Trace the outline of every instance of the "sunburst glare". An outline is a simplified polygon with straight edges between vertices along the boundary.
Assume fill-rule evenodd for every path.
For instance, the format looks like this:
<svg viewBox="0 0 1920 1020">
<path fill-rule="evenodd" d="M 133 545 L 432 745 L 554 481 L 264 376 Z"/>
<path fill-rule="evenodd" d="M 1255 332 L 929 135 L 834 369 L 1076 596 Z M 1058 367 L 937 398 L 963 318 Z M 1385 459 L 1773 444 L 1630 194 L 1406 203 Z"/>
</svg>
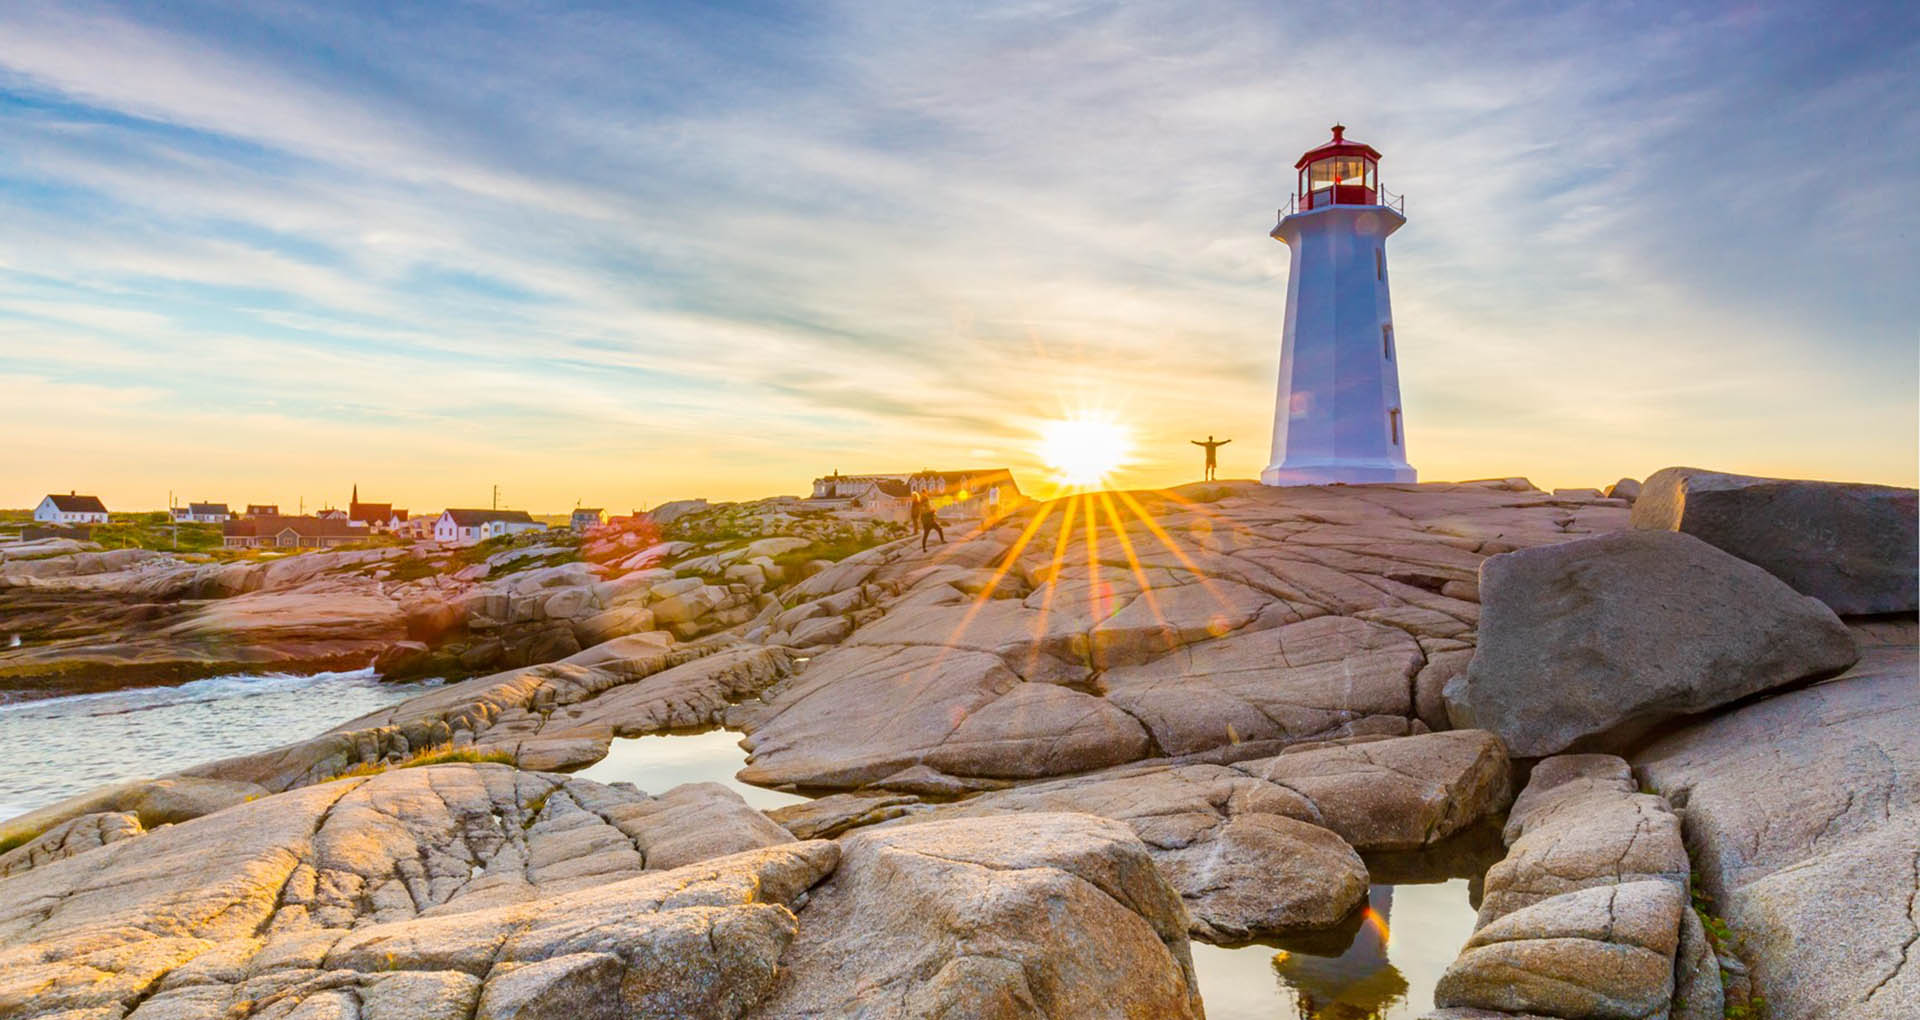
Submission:
<svg viewBox="0 0 1920 1020">
<path fill-rule="evenodd" d="M 1110 475 L 1125 464 L 1130 456 L 1132 443 L 1130 429 L 1110 419 L 1091 415 L 1078 415 L 1070 418 L 1045 423 L 1041 428 L 1038 453 L 1057 483 L 1066 488 L 1082 490 L 1104 486 Z"/>
</svg>

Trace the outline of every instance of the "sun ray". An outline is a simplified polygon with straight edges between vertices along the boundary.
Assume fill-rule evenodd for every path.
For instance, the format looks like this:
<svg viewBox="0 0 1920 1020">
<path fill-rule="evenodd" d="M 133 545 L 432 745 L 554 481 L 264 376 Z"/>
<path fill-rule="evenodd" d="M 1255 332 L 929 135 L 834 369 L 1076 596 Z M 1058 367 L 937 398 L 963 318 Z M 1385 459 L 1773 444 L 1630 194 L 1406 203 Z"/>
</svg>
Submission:
<svg viewBox="0 0 1920 1020">
<path fill-rule="evenodd" d="M 1101 612 L 1101 596 L 1104 585 L 1098 555 L 1098 524 L 1089 498 L 1083 494 L 1077 498 L 1086 503 L 1085 515 L 1085 551 L 1088 570 L 1088 633 L 1103 619 Z"/>
<path fill-rule="evenodd" d="M 992 597 L 1000 582 L 1018 561 L 1020 556 L 1039 529 L 1057 506 L 1057 502 L 1050 502 L 1042 505 L 1004 556 L 1002 562 L 987 583 L 971 602 L 967 611 L 943 644 L 941 652 L 935 659 L 936 666 L 956 644 L 977 614 Z"/>
<path fill-rule="evenodd" d="M 1226 614 L 1232 611 L 1232 603 L 1219 589 L 1213 576 L 1201 568 L 1182 550 L 1177 542 L 1129 492 L 1116 492 L 1116 497 L 1129 507 L 1153 535 L 1178 561 L 1186 569 L 1200 579 L 1202 586 Z"/>
<path fill-rule="evenodd" d="M 1211 508 L 1207 504 L 1191 500 L 1169 489 L 1150 490 L 1153 494 L 1178 504 L 1183 508 L 1207 518 L 1212 523 L 1224 523 L 1232 530 L 1256 539 L 1262 537 L 1249 526 Z"/>
<path fill-rule="evenodd" d="M 1050 562 L 1050 570 L 1033 630 L 1029 654 L 1026 665 L 1028 674 L 1032 673 L 1037 664 L 1053 599 L 1058 590 L 1058 575 L 1065 561 L 1067 547 L 1070 541 L 1079 506 L 1078 496 L 1066 500 L 1067 508 L 1063 517 Z"/>
<path fill-rule="evenodd" d="M 1130 570 L 1139 586 L 1153 618 L 1162 628 L 1167 650 L 1171 651 L 1178 646 L 1178 635 L 1169 629 L 1169 622 L 1160 609 L 1159 602 L 1153 587 L 1140 563 L 1131 540 L 1115 506 L 1111 493 L 1102 490 L 1097 495 L 1115 532 Z"/>
</svg>

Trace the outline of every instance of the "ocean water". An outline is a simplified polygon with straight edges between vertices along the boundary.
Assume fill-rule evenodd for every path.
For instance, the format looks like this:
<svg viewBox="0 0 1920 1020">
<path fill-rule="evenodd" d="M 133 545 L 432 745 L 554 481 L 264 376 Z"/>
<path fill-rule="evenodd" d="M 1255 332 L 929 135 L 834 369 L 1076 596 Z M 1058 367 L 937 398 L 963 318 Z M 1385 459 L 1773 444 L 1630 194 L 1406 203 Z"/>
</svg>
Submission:
<svg viewBox="0 0 1920 1020">
<path fill-rule="evenodd" d="M 697 733 L 620 738 L 613 740 L 606 758 L 574 774 L 603 783 L 629 782 L 645 793 L 655 794 L 688 782 L 717 782 L 740 794 L 749 805 L 764 811 L 806 801 L 805 797 L 746 784 L 736 779 L 734 774 L 744 766 L 746 753 L 738 744 L 742 734 L 721 728 Z"/>
<path fill-rule="evenodd" d="M 306 675 L 240 674 L 208 678 L 176 686 L 135 688 L 0 705 L 0 819 L 9 818 L 107 783 L 159 775 L 219 758 L 258 751 L 311 736 L 370 711 L 421 693 L 426 685 L 381 683 L 371 669 Z"/>
</svg>

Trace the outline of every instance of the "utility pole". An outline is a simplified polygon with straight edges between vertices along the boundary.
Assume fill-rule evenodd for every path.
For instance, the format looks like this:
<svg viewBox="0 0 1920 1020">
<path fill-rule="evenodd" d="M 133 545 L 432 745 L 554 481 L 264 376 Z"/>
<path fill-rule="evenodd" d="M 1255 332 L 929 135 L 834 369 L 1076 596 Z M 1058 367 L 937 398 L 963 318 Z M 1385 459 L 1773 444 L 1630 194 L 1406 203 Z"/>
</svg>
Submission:
<svg viewBox="0 0 1920 1020">
<path fill-rule="evenodd" d="M 499 487 L 497 483 L 492 486 L 492 509 L 497 511 L 499 502 Z"/>
</svg>

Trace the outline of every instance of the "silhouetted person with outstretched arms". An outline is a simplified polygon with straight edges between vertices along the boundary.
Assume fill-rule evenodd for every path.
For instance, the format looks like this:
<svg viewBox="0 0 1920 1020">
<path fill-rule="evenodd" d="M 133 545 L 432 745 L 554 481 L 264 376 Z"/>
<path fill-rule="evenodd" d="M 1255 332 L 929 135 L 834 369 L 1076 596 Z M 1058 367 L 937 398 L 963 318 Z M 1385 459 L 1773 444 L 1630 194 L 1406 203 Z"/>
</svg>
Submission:
<svg viewBox="0 0 1920 1020">
<path fill-rule="evenodd" d="M 1202 446 L 1205 450 L 1205 480 L 1214 480 L 1217 467 L 1217 448 L 1228 444 L 1232 440 L 1223 440 L 1215 441 L 1211 434 L 1206 441 L 1189 441 L 1194 445 Z"/>
</svg>

